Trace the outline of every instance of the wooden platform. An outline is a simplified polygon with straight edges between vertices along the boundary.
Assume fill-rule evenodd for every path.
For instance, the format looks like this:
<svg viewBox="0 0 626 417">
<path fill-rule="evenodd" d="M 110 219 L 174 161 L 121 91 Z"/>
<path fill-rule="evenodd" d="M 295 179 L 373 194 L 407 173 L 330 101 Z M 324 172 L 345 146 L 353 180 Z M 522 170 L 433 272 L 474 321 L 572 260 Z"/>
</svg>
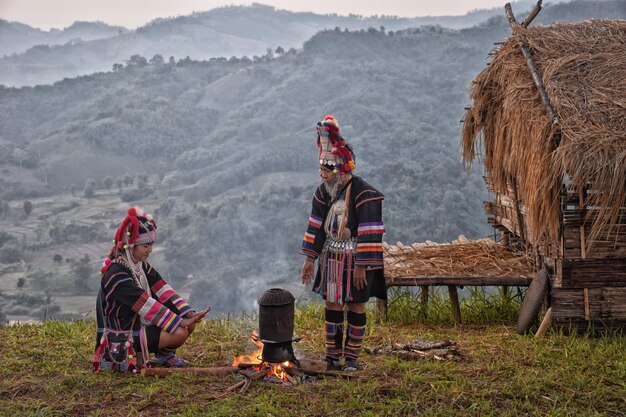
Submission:
<svg viewBox="0 0 626 417">
<path fill-rule="evenodd" d="M 423 302 L 428 302 L 428 288 L 432 286 L 447 286 L 454 320 L 460 324 L 461 318 L 457 287 L 484 286 L 517 287 L 530 285 L 534 272 L 532 259 L 511 251 L 506 247 L 486 239 L 471 242 L 460 235 L 458 240 L 448 244 L 424 243 L 415 243 L 409 246 L 404 245 L 400 242 L 394 245 L 384 244 L 385 258 L 385 274 L 387 287 L 396 286 L 421 286 Z M 385 316 L 387 309 L 386 302 L 380 301 L 378 305 L 379 314 Z"/>
</svg>

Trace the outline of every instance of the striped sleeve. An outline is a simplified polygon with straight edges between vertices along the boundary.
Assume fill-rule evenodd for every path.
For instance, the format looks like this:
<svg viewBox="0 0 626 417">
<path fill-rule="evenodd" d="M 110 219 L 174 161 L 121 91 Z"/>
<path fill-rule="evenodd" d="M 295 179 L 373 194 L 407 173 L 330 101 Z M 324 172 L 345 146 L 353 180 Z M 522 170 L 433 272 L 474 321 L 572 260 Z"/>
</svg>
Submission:
<svg viewBox="0 0 626 417">
<path fill-rule="evenodd" d="M 175 292 L 175 291 L 155 269 L 149 264 L 147 264 L 147 275 L 151 289 L 159 301 L 164 304 L 171 302 L 181 316 L 185 316 L 189 312 L 193 311 L 191 307 L 186 300 Z"/>
<path fill-rule="evenodd" d="M 358 221 L 357 230 L 357 251 L 355 263 L 356 265 L 372 267 L 376 268 L 383 267 L 383 251 L 382 244 L 384 231 L 385 231 L 382 219 L 382 203 L 384 196 L 376 190 L 369 189 L 360 193 L 355 199 L 356 212 Z"/>
<path fill-rule="evenodd" d="M 130 308 L 141 317 L 151 322 L 169 333 L 174 333 L 184 319 L 169 309 L 160 302 L 152 297 L 138 285 L 126 271 L 118 271 L 107 277 L 103 282 L 103 289 L 105 298 L 114 298 L 119 304 L 125 305 Z M 108 303 L 113 305 L 116 303 Z"/>
<path fill-rule="evenodd" d="M 301 252 L 302 254 L 315 259 L 319 256 L 326 238 L 323 226 L 324 220 L 328 211 L 327 205 L 325 201 L 325 196 L 320 185 L 314 193 L 311 212 L 308 221 L 301 248 Z"/>
</svg>

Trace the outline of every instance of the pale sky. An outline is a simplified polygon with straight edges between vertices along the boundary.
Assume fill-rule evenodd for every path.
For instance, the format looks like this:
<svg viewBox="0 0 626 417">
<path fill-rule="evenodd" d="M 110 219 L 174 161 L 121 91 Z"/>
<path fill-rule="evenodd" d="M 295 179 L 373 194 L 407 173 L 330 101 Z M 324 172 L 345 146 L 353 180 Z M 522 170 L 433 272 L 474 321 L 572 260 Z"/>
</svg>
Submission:
<svg viewBox="0 0 626 417">
<path fill-rule="evenodd" d="M 100 21 L 133 29 L 159 17 L 173 17 L 211 9 L 228 5 L 250 5 L 251 1 L 193 0 L 0 0 L 0 18 L 23 23 L 46 30 L 53 28 L 65 28 L 75 21 Z M 395 15 L 405 17 L 413 17 L 431 15 L 461 15 L 470 10 L 495 7 L 503 7 L 508 0 L 292 0 L 260 0 L 256 2 L 291 11 L 309 11 L 321 14 L 334 13 L 345 15 L 352 13 L 365 16 L 378 15 Z"/>
</svg>

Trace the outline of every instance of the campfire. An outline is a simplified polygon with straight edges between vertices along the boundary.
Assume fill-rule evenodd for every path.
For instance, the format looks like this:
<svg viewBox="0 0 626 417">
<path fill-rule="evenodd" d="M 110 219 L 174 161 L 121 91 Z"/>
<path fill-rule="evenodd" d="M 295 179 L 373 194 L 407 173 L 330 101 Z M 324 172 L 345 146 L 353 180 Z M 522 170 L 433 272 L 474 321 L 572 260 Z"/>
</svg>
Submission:
<svg viewBox="0 0 626 417">
<path fill-rule="evenodd" d="M 244 394 L 255 380 L 264 380 L 282 384 L 286 386 L 292 386 L 311 381 L 319 377 L 335 377 L 348 378 L 352 376 L 336 371 L 325 371 L 326 361 L 297 360 L 293 350 L 292 343 L 301 340 L 293 335 L 294 327 L 294 305 L 295 299 L 292 294 L 285 290 L 279 289 L 271 289 L 264 292 L 257 301 L 259 305 L 259 333 L 253 333 L 251 337 L 257 348 L 252 354 L 235 357 L 231 366 L 212 368 L 145 368 L 141 370 L 141 375 L 154 376 L 164 376 L 174 373 L 179 373 L 203 375 L 224 375 L 234 374 L 240 381 L 226 389 L 223 395 L 238 389 L 240 393 Z"/>
<path fill-rule="evenodd" d="M 299 364 L 297 360 L 288 360 L 281 362 L 271 362 L 263 359 L 263 355 L 265 345 L 259 338 L 256 332 L 253 332 L 251 339 L 258 348 L 253 354 L 239 356 L 234 358 L 232 366 L 239 369 L 239 374 L 246 378 L 253 380 L 262 379 L 287 385 L 298 385 L 304 378 L 305 374 L 298 370 Z"/>
</svg>

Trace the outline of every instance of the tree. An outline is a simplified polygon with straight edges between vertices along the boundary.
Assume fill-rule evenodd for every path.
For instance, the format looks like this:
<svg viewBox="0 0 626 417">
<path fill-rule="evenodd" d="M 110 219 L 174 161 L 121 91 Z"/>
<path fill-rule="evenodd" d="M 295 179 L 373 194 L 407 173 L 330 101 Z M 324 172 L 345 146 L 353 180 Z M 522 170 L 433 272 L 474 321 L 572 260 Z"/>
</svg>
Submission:
<svg viewBox="0 0 626 417">
<path fill-rule="evenodd" d="M 17 282 L 16 285 L 16 286 L 18 289 L 22 289 L 24 287 L 25 283 L 25 279 L 24 277 L 20 277 Z"/>
<path fill-rule="evenodd" d="M 90 278 L 92 274 L 94 269 L 92 265 L 90 265 L 90 257 L 86 254 L 80 260 L 73 265 L 75 289 L 80 293 L 84 293 L 90 290 L 89 284 Z"/>
<path fill-rule="evenodd" d="M 118 63 L 114 63 L 112 67 L 112 69 L 114 72 L 123 70 L 124 66 L 123 65 Z"/>
<path fill-rule="evenodd" d="M 58 254 L 55 254 L 53 257 L 53 262 L 56 263 L 62 263 L 63 259 L 62 255 Z"/>
<path fill-rule="evenodd" d="M 137 54 L 131 56 L 127 62 L 127 67 L 140 67 L 138 68 L 144 67 L 148 65 L 147 59 Z"/>
<path fill-rule="evenodd" d="M 103 186 L 108 190 L 112 187 L 113 183 L 113 180 L 111 176 L 106 176 L 103 180 Z"/>
<path fill-rule="evenodd" d="M 277 55 L 281 55 L 285 53 L 285 50 L 280 46 L 278 46 L 275 51 L 275 52 Z"/>
<path fill-rule="evenodd" d="M 145 190 L 147 186 L 148 178 L 149 177 L 145 174 L 137 174 L 135 182 L 136 180 L 137 188 L 140 190 Z"/>
<path fill-rule="evenodd" d="M 89 198 L 93 198 L 95 194 L 94 187 L 90 183 L 86 183 L 84 190 L 84 197 Z"/>
<path fill-rule="evenodd" d="M 27 217 L 31 214 L 33 207 L 33 205 L 31 201 L 27 200 L 25 200 L 23 204 L 23 208 L 26 216 Z"/>
<path fill-rule="evenodd" d="M 165 62 L 163 56 L 159 54 L 155 54 L 149 61 L 150 65 L 155 66 L 161 66 L 165 64 Z"/>
<path fill-rule="evenodd" d="M 71 184 L 70 187 L 70 193 L 73 195 L 71 196 L 75 196 L 77 191 L 77 187 L 76 184 Z"/>
</svg>

